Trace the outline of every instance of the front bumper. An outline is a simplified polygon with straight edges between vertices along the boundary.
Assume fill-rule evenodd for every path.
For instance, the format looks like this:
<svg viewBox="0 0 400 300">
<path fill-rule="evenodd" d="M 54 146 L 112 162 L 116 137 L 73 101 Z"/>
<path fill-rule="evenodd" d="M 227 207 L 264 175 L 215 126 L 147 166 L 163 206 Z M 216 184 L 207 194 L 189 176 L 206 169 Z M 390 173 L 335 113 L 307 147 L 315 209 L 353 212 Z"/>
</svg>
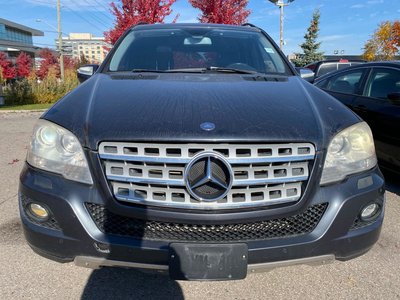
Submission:
<svg viewBox="0 0 400 300">
<path fill-rule="evenodd" d="M 74 261 L 78 265 L 95 268 L 102 266 L 132 267 L 143 269 L 154 269 L 167 272 L 170 259 L 169 254 L 169 241 L 149 239 L 134 239 L 124 236 L 105 234 L 96 225 L 85 206 L 87 202 L 106 206 L 116 214 L 148 220 L 158 220 L 157 211 L 137 214 L 135 208 L 119 204 L 96 183 L 92 187 L 66 180 L 59 176 L 38 170 L 26 165 L 21 175 L 20 190 L 20 212 L 26 239 L 34 251 L 45 257 L 62 262 Z M 368 172 L 350 177 L 342 183 L 314 189 L 308 202 L 309 206 L 324 203 L 329 203 L 326 210 L 315 228 L 310 233 L 284 237 L 245 241 L 248 248 L 248 272 L 262 271 L 281 266 L 302 263 L 309 264 L 330 262 L 334 259 L 347 260 L 361 255 L 368 251 L 379 238 L 384 212 L 384 181 L 378 167 Z M 52 228 L 33 221 L 25 211 L 26 201 L 34 201 L 48 208 L 58 227 Z M 382 209 L 379 215 L 372 221 L 355 225 L 355 221 L 359 216 L 361 209 L 372 202 L 377 202 Z M 180 212 L 169 212 L 174 218 L 168 222 L 181 222 Z M 193 214 L 193 223 L 202 224 L 201 215 Z M 241 218 L 236 221 L 232 213 L 230 223 L 242 222 Z M 211 216 L 207 214 L 207 224 L 212 223 Z M 219 214 L 214 214 L 215 222 L 220 221 Z M 185 212 L 185 220 L 190 216 L 191 212 Z M 161 211 L 159 220 L 165 222 L 164 218 Z M 272 218 L 288 217 L 283 214 Z M 217 239 L 213 243 L 221 243 Z"/>
</svg>

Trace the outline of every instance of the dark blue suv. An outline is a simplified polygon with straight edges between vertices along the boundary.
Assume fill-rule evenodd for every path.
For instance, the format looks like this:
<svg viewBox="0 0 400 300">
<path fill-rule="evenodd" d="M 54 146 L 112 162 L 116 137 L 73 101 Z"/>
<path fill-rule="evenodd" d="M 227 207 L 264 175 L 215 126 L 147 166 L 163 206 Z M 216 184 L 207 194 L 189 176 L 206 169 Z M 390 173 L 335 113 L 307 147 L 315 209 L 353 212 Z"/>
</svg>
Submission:
<svg viewBox="0 0 400 300">
<path fill-rule="evenodd" d="M 244 278 L 249 273 L 291 264 L 324 262 L 350 259 L 368 251 L 378 239 L 382 225 L 384 206 L 384 180 L 378 168 L 372 135 L 368 125 L 338 101 L 300 78 L 270 37 L 262 30 L 253 26 L 236 26 L 201 24 L 174 24 L 170 25 L 138 25 L 126 32 L 94 75 L 62 99 L 41 117 L 34 129 L 26 163 L 21 175 L 19 194 L 20 211 L 26 239 L 34 251 L 50 259 L 90 267 L 115 266 L 166 271 L 175 279 L 204 280 L 224 280 Z M 92 65 L 80 70 L 81 78 L 89 77 L 94 69 Z"/>
</svg>

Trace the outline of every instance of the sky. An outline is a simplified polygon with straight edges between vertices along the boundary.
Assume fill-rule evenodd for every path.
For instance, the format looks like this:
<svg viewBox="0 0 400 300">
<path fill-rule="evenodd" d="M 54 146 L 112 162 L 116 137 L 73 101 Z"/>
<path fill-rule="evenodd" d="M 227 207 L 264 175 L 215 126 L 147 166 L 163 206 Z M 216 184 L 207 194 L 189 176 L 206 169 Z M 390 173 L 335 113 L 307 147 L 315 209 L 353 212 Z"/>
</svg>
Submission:
<svg viewBox="0 0 400 300">
<path fill-rule="evenodd" d="M 327 55 L 333 55 L 335 50 L 348 55 L 356 55 L 361 54 L 364 43 L 370 38 L 379 23 L 387 20 L 391 21 L 400 19 L 400 0 L 296 0 L 285 8 L 284 33 L 284 53 L 289 54 L 301 51 L 299 46 L 304 40 L 304 35 L 310 23 L 313 11 L 319 9 L 321 14 L 319 40 L 321 44 L 321 50 Z M 45 37 L 35 37 L 34 42 L 37 46 L 54 48 L 54 41 L 57 36 L 55 31 L 57 23 L 56 0 L 0 0 L 0 17 L 12 21 L 37 29 L 44 31 Z M 97 36 L 102 36 L 104 31 L 112 28 L 114 18 L 109 9 L 110 0 L 61 0 L 62 6 L 62 30 L 65 35 L 71 32 L 90 32 Z M 279 9 L 267 0 L 249 0 L 248 8 L 252 11 L 248 21 L 263 29 L 279 44 Z M 169 22 L 179 13 L 178 22 L 196 22 L 200 12 L 192 7 L 187 0 L 177 0 L 172 7 L 173 13 L 165 20 Z M 42 22 L 37 22 L 38 18 Z"/>
</svg>

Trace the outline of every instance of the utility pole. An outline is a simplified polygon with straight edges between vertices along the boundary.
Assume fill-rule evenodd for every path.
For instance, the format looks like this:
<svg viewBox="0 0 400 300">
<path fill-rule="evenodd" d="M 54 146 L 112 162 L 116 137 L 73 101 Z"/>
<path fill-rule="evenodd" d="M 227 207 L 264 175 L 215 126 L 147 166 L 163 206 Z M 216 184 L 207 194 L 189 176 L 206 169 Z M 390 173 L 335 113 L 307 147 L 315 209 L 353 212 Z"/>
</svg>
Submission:
<svg viewBox="0 0 400 300">
<path fill-rule="evenodd" d="M 284 7 L 289 5 L 290 3 L 294 1 L 295 0 L 268 0 L 279 7 L 280 11 L 280 47 L 281 51 L 283 49 L 284 41 L 284 34 L 283 36 L 284 28 Z"/>
<path fill-rule="evenodd" d="M 285 4 L 283 2 L 281 3 L 276 4 L 280 6 L 280 49 L 283 49 L 284 40 L 283 36 L 283 32 L 284 28 L 283 29 L 284 23 L 284 8 Z M 288 5 L 287 3 L 286 5 Z"/>
<path fill-rule="evenodd" d="M 57 0 L 57 11 L 58 29 L 58 48 L 60 56 L 60 65 L 61 81 L 64 81 L 64 65 L 62 41 L 62 37 L 61 18 L 61 5 L 60 0 Z"/>
</svg>

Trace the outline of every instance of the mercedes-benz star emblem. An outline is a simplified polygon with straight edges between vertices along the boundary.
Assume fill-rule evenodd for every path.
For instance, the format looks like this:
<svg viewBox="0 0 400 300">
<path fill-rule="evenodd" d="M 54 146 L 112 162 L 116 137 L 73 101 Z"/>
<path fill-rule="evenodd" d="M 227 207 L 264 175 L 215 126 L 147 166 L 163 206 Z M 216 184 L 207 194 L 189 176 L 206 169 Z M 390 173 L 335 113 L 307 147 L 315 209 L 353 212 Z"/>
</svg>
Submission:
<svg viewBox="0 0 400 300">
<path fill-rule="evenodd" d="M 233 181 L 233 173 L 230 165 L 220 153 L 210 152 L 203 152 L 192 159 L 187 166 L 185 170 L 185 180 L 187 189 L 191 196 L 200 201 L 209 202 L 215 202 L 225 197 L 231 188 Z"/>
<path fill-rule="evenodd" d="M 210 122 L 207 122 L 200 124 L 200 128 L 206 131 L 211 131 L 215 129 L 215 124 Z"/>
</svg>

